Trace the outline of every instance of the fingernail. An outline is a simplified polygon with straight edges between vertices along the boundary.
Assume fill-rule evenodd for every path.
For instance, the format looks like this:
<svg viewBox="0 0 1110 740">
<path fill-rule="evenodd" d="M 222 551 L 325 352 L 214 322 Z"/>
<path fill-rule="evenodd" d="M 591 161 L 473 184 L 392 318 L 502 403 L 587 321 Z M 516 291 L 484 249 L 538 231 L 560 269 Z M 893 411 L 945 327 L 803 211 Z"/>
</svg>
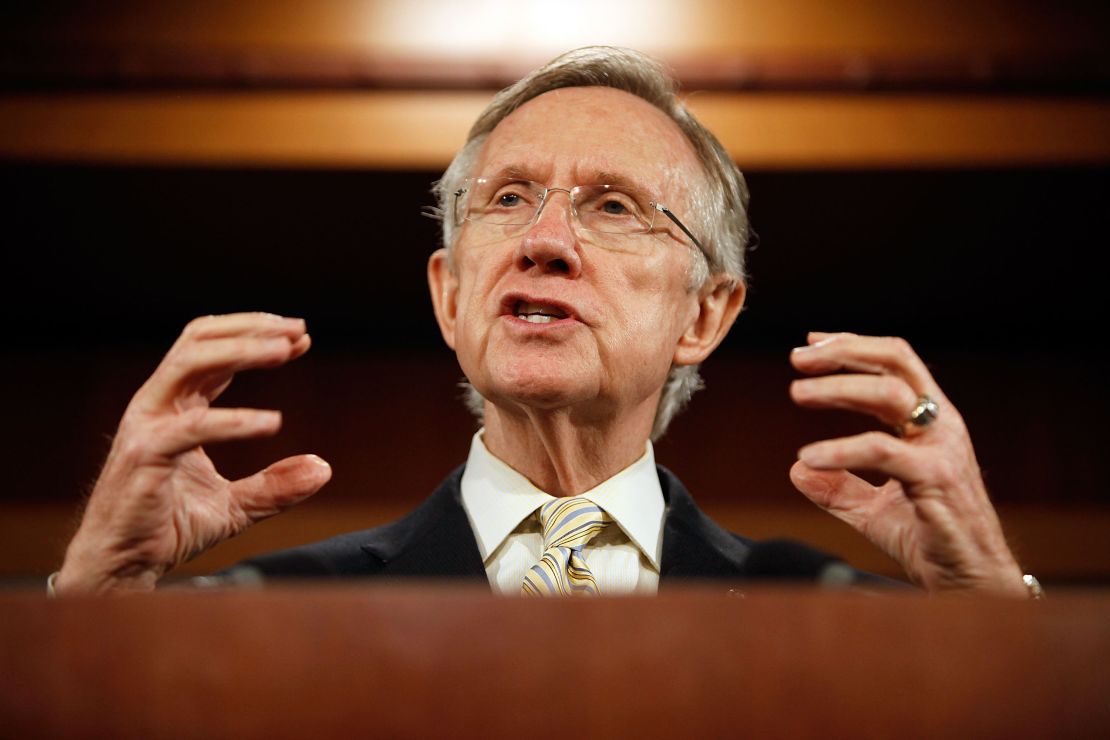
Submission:
<svg viewBox="0 0 1110 740">
<path fill-rule="evenodd" d="M 280 424 L 282 419 L 282 415 L 280 411 L 272 410 L 262 410 L 257 418 L 259 426 L 267 427 Z"/>
<path fill-rule="evenodd" d="M 815 445 L 809 445 L 798 450 L 798 459 L 802 462 L 812 467 L 818 465 L 821 461 L 819 451 Z"/>
<path fill-rule="evenodd" d="M 834 336 L 830 336 L 812 344 L 796 347 L 791 351 L 798 353 L 816 349 L 827 345 L 834 341 L 838 337 Z"/>
<path fill-rule="evenodd" d="M 816 495 L 827 495 L 831 489 L 827 479 L 821 475 L 812 475 L 807 472 L 799 476 L 801 483 L 809 494 Z"/>
<path fill-rule="evenodd" d="M 286 336 L 280 336 L 268 337 L 263 340 L 267 350 L 287 350 L 291 345 L 291 340 Z"/>
<path fill-rule="evenodd" d="M 317 455 L 313 454 L 309 454 L 308 457 L 316 464 L 322 467 L 330 468 L 330 464 L 322 458 Z"/>
</svg>

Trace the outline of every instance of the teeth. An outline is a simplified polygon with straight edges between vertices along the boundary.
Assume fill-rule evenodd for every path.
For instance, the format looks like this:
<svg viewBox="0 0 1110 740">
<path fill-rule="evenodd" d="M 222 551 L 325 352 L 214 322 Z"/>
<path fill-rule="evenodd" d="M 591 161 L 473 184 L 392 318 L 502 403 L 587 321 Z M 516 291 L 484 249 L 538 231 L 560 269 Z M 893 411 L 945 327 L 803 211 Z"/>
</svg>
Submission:
<svg viewBox="0 0 1110 740">
<path fill-rule="evenodd" d="M 535 316 L 552 317 L 557 319 L 566 318 L 566 314 L 563 311 L 551 306 L 520 301 L 516 306 L 515 313 L 518 317 Z"/>
<path fill-rule="evenodd" d="M 556 320 L 557 317 L 540 314 L 522 314 L 518 317 L 530 323 L 549 323 Z"/>
</svg>

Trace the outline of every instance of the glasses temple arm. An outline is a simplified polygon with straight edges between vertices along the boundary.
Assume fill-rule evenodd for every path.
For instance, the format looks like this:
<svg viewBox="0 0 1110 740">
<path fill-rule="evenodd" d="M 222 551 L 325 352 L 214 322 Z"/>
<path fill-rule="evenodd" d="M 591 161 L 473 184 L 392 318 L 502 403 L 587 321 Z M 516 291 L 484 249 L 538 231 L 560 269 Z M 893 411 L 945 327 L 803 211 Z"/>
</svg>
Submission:
<svg viewBox="0 0 1110 740">
<path fill-rule="evenodd" d="M 675 225 L 679 227 L 684 234 L 688 236 L 698 249 L 704 252 L 705 250 L 702 244 L 684 224 L 665 206 L 655 202 L 653 205 L 657 211 L 661 212 L 671 220 Z"/>
</svg>

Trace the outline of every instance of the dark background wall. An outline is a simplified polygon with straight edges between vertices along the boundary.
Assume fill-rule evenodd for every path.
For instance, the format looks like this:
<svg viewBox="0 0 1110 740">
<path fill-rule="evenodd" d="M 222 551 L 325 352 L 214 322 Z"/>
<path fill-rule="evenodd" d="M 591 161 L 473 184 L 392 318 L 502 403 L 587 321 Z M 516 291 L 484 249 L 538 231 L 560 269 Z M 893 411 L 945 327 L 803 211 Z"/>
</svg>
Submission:
<svg viewBox="0 0 1110 740">
<path fill-rule="evenodd" d="M 7 393 L 1 504 L 52 503 L 72 511 L 90 484 L 124 405 L 190 317 L 241 310 L 265 310 L 307 318 L 314 341 L 312 353 L 288 368 L 239 377 L 223 402 L 283 409 L 287 428 L 274 440 L 226 445 L 211 452 L 229 475 L 247 474 L 283 455 L 312 450 L 333 462 L 336 478 L 311 506 L 353 506 L 372 519 L 417 503 L 464 455 L 474 423 L 457 402 L 458 366 L 439 338 L 426 296 L 424 264 L 438 237 L 437 224 L 421 215 L 435 173 L 45 166 L 13 164 L 0 170 L 6 206 L 6 332 L 0 374 Z M 968 420 L 995 499 L 1001 505 L 1102 506 L 1106 496 L 1100 472 L 1109 410 L 1101 357 L 1104 280 L 1099 259 L 1106 242 L 1109 171 L 1104 168 L 750 173 L 753 218 L 763 242 L 752 255 L 749 306 L 727 341 L 703 369 L 709 385 L 658 447 L 658 458 L 685 478 L 703 503 L 745 528 L 744 507 L 808 508 L 785 477 L 796 448 L 810 440 L 872 428 L 871 421 L 833 412 L 805 412 L 790 405 L 788 352 L 812 329 L 903 335 L 912 341 Z M 60 528 L 48 548 L 57 553 L 64 538 Z"/>
</svg>

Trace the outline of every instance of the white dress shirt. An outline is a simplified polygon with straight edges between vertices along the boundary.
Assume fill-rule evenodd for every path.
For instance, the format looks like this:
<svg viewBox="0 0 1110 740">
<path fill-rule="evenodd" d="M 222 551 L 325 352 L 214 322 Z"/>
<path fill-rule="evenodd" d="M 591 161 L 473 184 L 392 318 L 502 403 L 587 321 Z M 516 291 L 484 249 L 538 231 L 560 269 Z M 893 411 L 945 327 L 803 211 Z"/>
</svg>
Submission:
<svg viewBox="0 0 1110 740">
<path fill-rule="evenodd" d="M 461 496 L 494 593 L 519 596 L 525 573 L 541 559 L 543 544 L 538 509 L 554 497 L 538 488 L 524 476 L 491 454 L 484 445 L 481 430 L 474 436 L 461 482 Z M 612 517 L 613 523 L 583 548 L 583 555 L 603 595 L 657 592 L 665 506 L 654 461 L 653 448 L 649 440 L 643 456 L 614 476 L 580 495 L 598 505 Z"/>
</svg>

